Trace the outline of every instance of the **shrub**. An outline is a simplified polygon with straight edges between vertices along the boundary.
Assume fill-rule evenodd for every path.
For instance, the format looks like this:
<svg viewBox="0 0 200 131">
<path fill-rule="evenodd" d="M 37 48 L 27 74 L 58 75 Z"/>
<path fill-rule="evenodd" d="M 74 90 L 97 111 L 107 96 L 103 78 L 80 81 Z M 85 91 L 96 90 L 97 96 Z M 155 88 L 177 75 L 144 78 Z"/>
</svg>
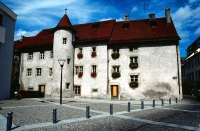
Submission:
<svg viewBox="0 0 200 131">
<path fill-rule="evenodd" d="M 119 72 L 113 72 L 112 75 L 113 78 L 119 78 L 121 76 Z"/>
<path fill-rule="evenodd" d="M 137 81 L 133 81 L 129 83 L 129 86 L 132 87 L 138 87 L 138 82 Z"/>
<path fill-rule="evenodd" d="M 115 59 L 119 58 L 120 55 L 119 52 L 113 52 L 111 55 L 113 59 Z"/>
<path fill-rule="evenodd" d="M 130 63 L 129 66 L 131 69 L 135 69 L 138 68 L 138 63 Z"/>
</svg>

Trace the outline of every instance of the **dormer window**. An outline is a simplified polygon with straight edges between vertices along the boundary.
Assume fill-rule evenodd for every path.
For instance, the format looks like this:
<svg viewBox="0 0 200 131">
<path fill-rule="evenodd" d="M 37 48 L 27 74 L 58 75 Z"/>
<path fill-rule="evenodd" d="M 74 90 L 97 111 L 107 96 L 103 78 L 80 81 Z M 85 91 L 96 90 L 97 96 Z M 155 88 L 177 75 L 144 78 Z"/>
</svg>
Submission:
<svg viewBox="0 0 200 131">
<path fill-rule="evenodd" d="M 93 24 L 92 25 L 93 30 L 94 29 L 98 28 L 100 23 L 95 23 Z"/>
<path fill-rule="evenodd" d="M 128 29 L 129 27 L 129 23 L 124 23 L 123 25 L 123 29 Z"/>
<path fill-rule="evenodd" d="M 63 44 L 67 44 L 67 38 L 63 38 Z"/>
</svg>

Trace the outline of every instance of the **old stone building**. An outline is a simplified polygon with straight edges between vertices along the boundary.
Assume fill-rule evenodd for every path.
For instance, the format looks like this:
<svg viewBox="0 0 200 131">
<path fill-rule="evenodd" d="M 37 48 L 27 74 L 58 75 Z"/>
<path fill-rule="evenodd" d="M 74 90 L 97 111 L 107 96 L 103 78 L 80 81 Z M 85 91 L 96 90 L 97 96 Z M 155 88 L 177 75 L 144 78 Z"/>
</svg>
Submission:
<svg viewBox="0 0 200 131">
<path fill-rule="evenodd" d="M 171 98 L 181 98 L 182 94 L 179 49 L 179 38 L 170 15 L 170 10 L 168 6 L 165 11 L 166 18 L 156 18 L 154 14 L 150 14 L 148 19 L 136 20 L 129 20 L 129 16 L 125 15 L 124 21 L 111 20 L 77 25 L 72 25 L 66 13 L 55 28 L 45 29 L 40 32 L 35 36 L 31 37 L 24 37 L 20 40 L 16 41 L 16 47 L 21 53 L 20 78 L 19 82 L 22 90 L 30 90 L 44 92 L 46 97 L 60 96 L 60 91 L 61 68 L 58 61 L 59 59 L 65 60 L 63 68 L 62 76 L 63 97 L 81 97 L 88 98 L 111 99 L 117 99 L 121 100 L 126 99 L 158 99 L 162 98 L 166 99 Z"/>
</svg>

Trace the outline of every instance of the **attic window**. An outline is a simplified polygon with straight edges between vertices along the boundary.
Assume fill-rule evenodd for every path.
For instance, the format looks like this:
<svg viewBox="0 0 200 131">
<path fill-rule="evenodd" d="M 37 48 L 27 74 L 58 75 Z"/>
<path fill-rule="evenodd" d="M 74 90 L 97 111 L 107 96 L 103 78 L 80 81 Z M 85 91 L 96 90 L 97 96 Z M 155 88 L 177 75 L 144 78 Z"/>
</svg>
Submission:
<svg viewBox="0 0 200 131">
<path fill-rule="evenodd" d="M 94 29 L 98 28 L 100 23 L 95 23 L 93 24 L 92 25 L 93 30 Z"/>
<path fill-rule="evenodd" d="M 123 25 L 123 29 L 125 29 L 129 28 L 129 23 L 124 23 Z"/>
<path fill-rule="evenodd" d="M 156 27 L 156 21 L 154 20 L 152 21 L 150 21 L 150 26 L 152 27 Z"/>
</svg>

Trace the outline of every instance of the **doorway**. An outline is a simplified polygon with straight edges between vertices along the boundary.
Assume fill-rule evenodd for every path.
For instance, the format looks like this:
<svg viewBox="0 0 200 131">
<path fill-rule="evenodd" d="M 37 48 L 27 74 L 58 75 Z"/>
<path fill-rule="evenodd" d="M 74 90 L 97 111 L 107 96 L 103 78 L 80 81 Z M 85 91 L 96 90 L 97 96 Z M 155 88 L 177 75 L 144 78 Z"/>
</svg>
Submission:
<svg viewBox="0 0 200 131">
<path fill-rule="evenodd" d="M 119 90 L 118 85 L 112 85 L 111 88 L 111 97 L 114 98 L 118 98 L 118 96 Z"/>
<path fill-rule="evenodd" d="M 39 97 L 44 97 L 45 95 L 45 85 L 39 85 Z"/>
</svg>

